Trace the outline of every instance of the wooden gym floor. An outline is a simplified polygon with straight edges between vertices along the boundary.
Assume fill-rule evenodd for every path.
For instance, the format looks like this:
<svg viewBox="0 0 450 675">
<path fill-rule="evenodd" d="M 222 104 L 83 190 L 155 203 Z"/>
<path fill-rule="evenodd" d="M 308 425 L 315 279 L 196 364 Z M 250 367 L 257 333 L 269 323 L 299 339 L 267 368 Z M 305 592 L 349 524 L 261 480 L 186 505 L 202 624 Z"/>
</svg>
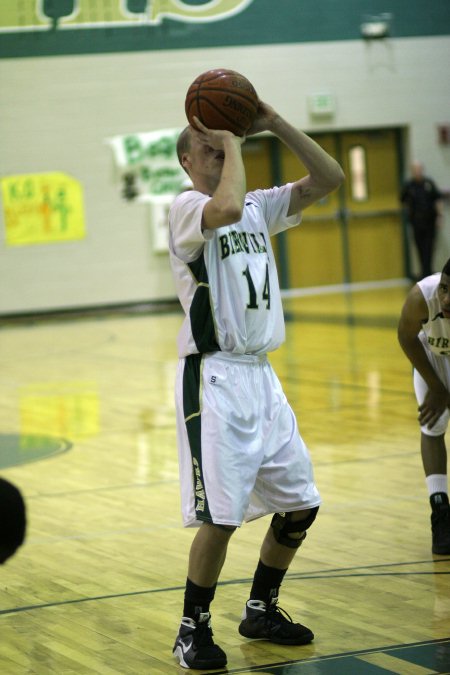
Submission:
<svg viewBox="0 0 450 675">
<path fill-rule="evenodd" d="M 172 384 L 177 360 L 175 340 L 182 314 L 175 311 L 147 315 L 135 312 L 74 318 L 3 322 L 0 332 L 0 474 L 22 488 L 28 506 L 29 528 L 26 544 L 0 571 L 0 675 L 37 674 L 177 675 L 183 671 L 172 659 L 171 650 L 181 614 L 187 557 L 193 531 L 181 527 Z M 407 288 L 403 287 L 285 299 L 288 333 L 285 345 L 270 357 L 297 414 L 302 434 L 310 449 L 324 505 L 283 584 L 279 605 L 315 631 L 316 641 L 305 647 L 286 647 L 241 639 L 237 630 L 268 519 L 243 526 L 233 537 L 212 611 L 215 637 L 228 654 L 228 670 L 216 672 L 286 675 L 421 675 L 450 672 L 450 556 L 432 556 L 428 501 L 419 453 L 419 434 L 410 368 L 396 341 L 396 323 Z"/>
</svg>

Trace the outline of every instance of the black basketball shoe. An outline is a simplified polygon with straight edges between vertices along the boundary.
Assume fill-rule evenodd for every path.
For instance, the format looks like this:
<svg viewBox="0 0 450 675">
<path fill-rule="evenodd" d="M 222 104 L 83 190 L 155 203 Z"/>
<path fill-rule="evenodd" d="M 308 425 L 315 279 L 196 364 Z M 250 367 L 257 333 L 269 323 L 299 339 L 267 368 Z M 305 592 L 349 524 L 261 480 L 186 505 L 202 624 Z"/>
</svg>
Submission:
<svg viewBox="0 0 450 675">
<path fill-rule="evenodd" d="M 200 614 L 197 621 L 187 617 L 182 617 L 180 628 L 173 649 L 173 654 L 178 660 L 182 667 L 202 670 L 217 669 L 225 666 L 227 662 L 227 658 L 224 652 L 219 646 L 215 644 L 212 638 L 213 633 L 211 628 L 210 613 L 206 612 Z"/>
<path fill-rule="evenodd" d="M 441 503 L 443 504 L 434 504 L 431 516 L 432 540 L 432 553 L 441 555 L 450 554 L 450 508 L 449 504 Z"/>
<path fill-rule="evenodd" d="M 253 639 L 265 639 L 274 643 L 290 645 L 302 645 L 310 643 L 314 638 L 313 632 L 308 628 L 298 623 L 294 623 L 289 614 L 278 606 L 278 598 L 272 598 L 269 605 L 262 601 L 256 600 L 251 600 L 247 601 L 242 620 L 239 626 L 239 632 L 242 636 Z"/>
</svg>

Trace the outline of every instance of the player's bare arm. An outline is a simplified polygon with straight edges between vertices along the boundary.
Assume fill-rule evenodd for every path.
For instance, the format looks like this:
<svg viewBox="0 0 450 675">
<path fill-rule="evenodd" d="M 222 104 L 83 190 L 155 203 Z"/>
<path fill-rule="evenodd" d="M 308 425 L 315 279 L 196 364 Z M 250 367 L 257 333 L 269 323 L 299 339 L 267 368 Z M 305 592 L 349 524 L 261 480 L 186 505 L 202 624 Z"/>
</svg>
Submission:
<svg viewBox="0 0 450 675">
<path fill-rule="evenodd" d="M 420 288 L 416 285 L 412 288 L 407 297 L 402 310 L 398 327 L 398 340 L 404 352 L 414 367 L 420 374 L 428 385 L 428 391 L 424 401 L 419 408 L 419 421 L 421 425 L 427 425 L 432 428 L 444 411 L 446 407 L 450 406 L 450 394 L 432 367 L 418 336 L 423 324 L 428 318 L 428 309 Z"/>
<path fill-rule="evenodd" d="M 249 135 L 265 130 L 271 132 L 279 138 L 296 156 L 307 169 L 309 174 L 295 182 L 293 186 L 288 216 L 297 213 L 337 188 L 343 181 L 345 176 L 338 162 L 322 149 L 319 145 L 303 132 L 295 128 L 285 120 L 269 105 L 261 101 L 255 122 L 249 131 Z"/>
<path fill-rule="evenodd" d="M 207 202 L 203 211 L 202 228 L 207 229 L 214 229 L 237 222 L 241 219 L 246 189 L 246 176 L 241 152 L 241 148 L 244 138 L 224 130 L 210 130 L 195 117 L 197 129 L 192 129 L 193 140 L 201 147 L 201 164 L 194 166 L 195 175 L 193 175 L 194 187 L 212 196 L 212 199 Z"/>
</svg>

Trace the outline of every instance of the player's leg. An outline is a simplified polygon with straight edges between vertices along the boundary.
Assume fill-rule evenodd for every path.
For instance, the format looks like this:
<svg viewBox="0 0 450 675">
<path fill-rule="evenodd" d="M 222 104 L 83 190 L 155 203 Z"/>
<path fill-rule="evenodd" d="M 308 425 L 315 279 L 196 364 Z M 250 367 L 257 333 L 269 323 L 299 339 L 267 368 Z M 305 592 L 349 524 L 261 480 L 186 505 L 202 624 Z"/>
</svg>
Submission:
<svg viewBox="0 0 450 675">
<path fill-rule="evenodd" d="M 294 622 L 288 614 L 278 606 L 278 596 L 283 579 L 293 559 L 306 536 L 306 530 L 310 527 L 316 516 L 319 507 L 289 513 L 275 514 L 261 546 L 260 557 L 254 576 L 249 599 L 246 604 L 243 619 L 239 627 L 240 634 L 246 637 L 256 639 L 266 639 L 281 644 L 301 645 L 310 643 L 314 638 L 313 632 L 304 625 Z"/>
<path fill-rule="evenodd" d="M 445 441 L 445 434 L 448 424 L 450 413 L 446 410 L 431 430 L 425 426 L 421 426 L 421 455 L 431 508 L 432 548 L 433 553 L 440 554 L 450 554 L 450 511 L 448 491 L 447 458 L 447 453 Z M 420 374 L 414 371 L 414 386 L 417 400 L 419 404 L 423 401 L 428 387 Z M 448 379 L 448 375 L 442 363 L 435 358 L 433 364 L 436 369 L 441 369 L 440 376 L 445 383 Z"/>
<path fill-rule="evenodd" d="M 212 635 L 210 605 L 214 598 L 217 583 L 226 555 L 228 543 L 235 528 L 218 527 L 208 523 L 203 523 L 197 532 L 192 543 L 189 558 L 188 575 L 185 588 L 183 615 L 173 650 L 174 655 L 183 667 L 204 670 L 224 667 L 227 661 L 226 655 L 220 647 L 214 643 Z"/>
<path fill-rule="evenodd" d="M 235 527 L 216 526 L 209 523 L 203 523 L 198 530 L 191 545 L 188 570 L 188 576 L 194 583 L 204 587 L 211 587 L 216 584 L 225 560 L 228 544 L 232 534 L 235 530 Z"/>
<path fill-rule="evenodd" d="M 281 584 L 291 562 L 304 539 L 317 514 L 320 497 L 314 483 L 312 467 L 308 451 L 299 433 L 294 413 L 287 402 L 280 385 L 273 371 L 268 371 L 267 406 L 271 410 L 270 427 L 264 433 L 266 448 L 265 460 L 260 470 L 255 488 L 256 504 L 263 504 L 269 510 L 276 511 L 261 546 L 260 557 L 254 576 L 251 590 L 239 631 L 244 637 L 264 639 L 283 644 L 307 644 L 315 637 L 310 629 L 295 622 L 278 607 L 278 597 Z M 252 510 L 249 517 L 255 517 L 259 511 Z"/>
<path fill-rule="evenodd" d="M 177 381 L 177 429 L 180 454 L 180 477 L 184 525 L 201 524 L 191 546 L 185 591 L 183 615 L 173 651 L 182 666 L 197 669 L 211 669 L 223 667 L 226 663 L 226 654 L 212 640 L 210 606 L 214 598 L 217 583 L 225 558 L 229 540 L 233 532 L 241 523 L 247 508 L 256 470 L 252 466 L 252 458 L 245 458 L 245 431 L 241 422 L 237 428 L 238 439 L 233 433 L 232 419 L 242 420 L 242 402 L 246 392 L 239 392 L 239 383 L 245 381 L 245 374 L 236 374 L 234 362 L 223 357 L 215 359 L 208 356 L 203 359 L 189 358 Z M 223 401 L 227 401 L 227 414 L 223 415 Z M 243 467 L 239 464 L 241 458 L 248 463 Z M 240 441 L 243 445 L 241 453 Z"/>
<path fill-rule="evenodd" d="M 275 514 L 261 546 L 260 558 L 265 565 L 280 569 L 287 570 L 294 557 L 306 536 L 306 531 L 312 524 L 317 514 L 318 507 L 287 513 L 285 514 Z"/>
<path fill-rule="evenodd" d="M 448 493 L 447 478 L 447 454 L 445 440 L 445 434 L 440 434 L 436 436 L 431 436 L 421 431 L 421 452 L 424 471 L 426 476 L 440 475 L 445 479 L 445 483 L 438 486 L 446 489 L 436 490 L 434 492 L 443 492 Z"/>
<path fill-rule="evenodd" d="M 447 462 L 447 453 L 444 433 L 437 436 L 431 436 L 421 431 L 421 451 L 426 480 L 432 511 L 431 516 L 432 538 L 432 551 L 436 554 L 450 554 L 450 511 L 448 491 Z"/>
<path fill-rule="evenodd" d="M 229 541 L 236 528 L 232 527 L 215 526 L 209 523 L 203 523 L 198 530 L 191 546 L 189 558 L 188 572 L 184 600 L 183 616 L 196 620 L 199 615 L 209 614 L 211 604 L 214 598 L 217 582 L 225 560 Z"/>
<path fill-rule="evenodd" d="M 173 654 L 182 667 L 203 670 L 225 667 L 227 661 L 226 656 L 222 649 L 214 643 L 212 636 L 210 605 L 214 598 L 218 578 L 225 559 L 229 538 L 234 530 L 215 526 L 208 521 L 212 520 L 206 494 L 204 473 L 205 449 L 202 442 L 202 418 L 200 412 L 202 408 L 201 396 L 203 363 L 200 356 L 181 360 L 178 367 L 175 391 L 181 498 L 184 526 L 197 525 L 203 520 L 191 544 L 184 597 L 183 614 L 173 648 Z"/>
</svg>

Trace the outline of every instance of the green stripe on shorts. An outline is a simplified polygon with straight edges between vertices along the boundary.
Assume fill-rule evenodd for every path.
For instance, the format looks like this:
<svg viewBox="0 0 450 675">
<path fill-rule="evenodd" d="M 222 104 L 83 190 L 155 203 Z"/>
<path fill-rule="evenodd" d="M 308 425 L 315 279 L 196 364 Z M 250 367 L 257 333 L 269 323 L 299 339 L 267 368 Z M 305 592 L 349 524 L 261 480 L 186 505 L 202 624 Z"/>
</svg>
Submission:
<svg viewBox="0 0 450 675">
<path fill-rule="evenodd" d="M 207 497 L 205 492 L 202 467 L 201 422 L 201 393 L 202 371 L 202 354 L 186 356 L 183 377 L 183 405 L 185 421 L 192 459 L 195 503 L 195 510 L 198 520 L 212 522 L 211 514 L 209 510 Z"/>
</svg>

